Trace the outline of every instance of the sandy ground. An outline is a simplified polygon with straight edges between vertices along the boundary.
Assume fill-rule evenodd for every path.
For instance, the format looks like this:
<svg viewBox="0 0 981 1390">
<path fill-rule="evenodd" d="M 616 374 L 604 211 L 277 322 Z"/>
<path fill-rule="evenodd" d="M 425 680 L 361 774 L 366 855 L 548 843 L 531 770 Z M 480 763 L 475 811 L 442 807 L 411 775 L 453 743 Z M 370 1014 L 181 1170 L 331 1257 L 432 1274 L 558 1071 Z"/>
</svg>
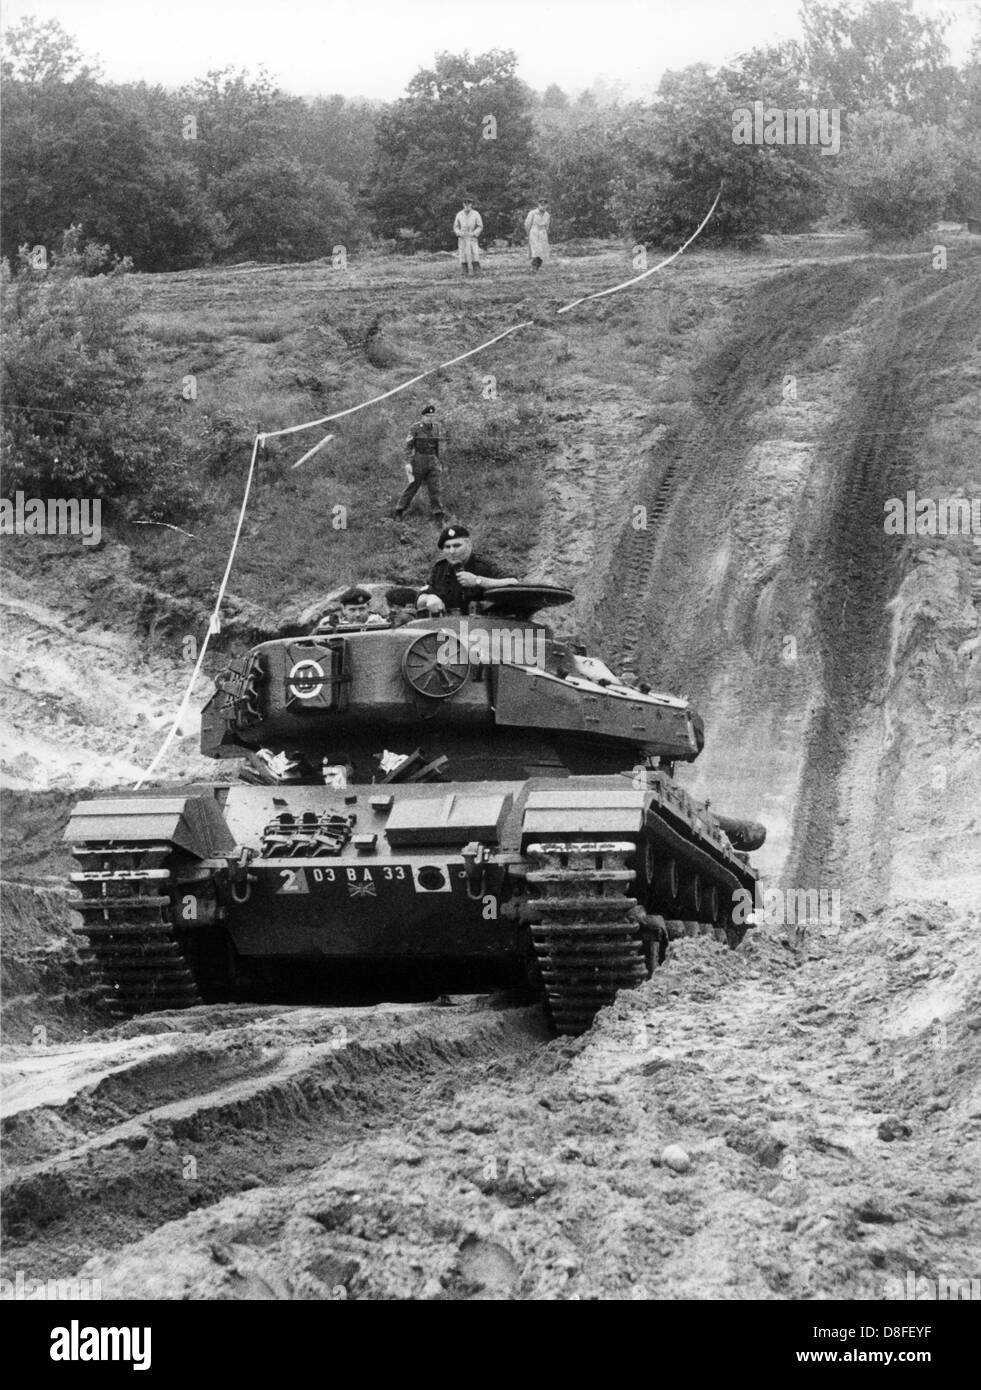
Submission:
<svg viewBox="0 0 981 1390">
<path fill-rule="evenodd" d="M 975 266 L 938 286 L 924 276 L 929 258 L 790 257 L 686 258 L 664 299 L 614 306 L 561 332 L 563 399 L 553 405 L 556 448 L 542 479 L 550 501 L 534 572 L 573 578 L 579 596 L 567 624 L 662 687 L 690 695 L 707 718 L 707 750 L 684 781 L 721 809 L 762 818 L 771 832 L 760 859 L 769 889 L 834 892 L 834 911 L 802 931 L 774 917 L 733 953 L 706 938 L 678 941 L 648 984 L 620 995 L 583 1040 L 550 1040 L 539 1011 L 500 996 L 356 1009 L 301 1005 L 230 1005 L 163 1014 L 110 1029 L 92 1010 L 57 878 L 67 864 L 56 844 L 73 785 L 117 784 L 141 765 L 167 721 L 187 672 L 137 654 L 131 638 L 46 594 L 7 588 L 8 636 L 1 676 L 8 744 L 7 875 L 18 880 L 4 959 L 7 1041 L 3 1064 L 5 1271 L 41 1278 L 85 1272 L 110 1296 L 231 1299 L 892 1298 L 908 1276 L 981 1277 L 979 1210 L 981 998 L 978 640 L 979 552 L 969 538 L 883 543 L 882 500 L 911 486 L 970 490 L 977 456 L 981 282 Z M 637 315 L 658 312 L 666 329 L 653 355 Z M 191 716 L 175 770 L 197 776 Z"/>
<path fill-rule="evenodd" d="M 354 1011 L 244 1006 L 159 1017 L 150 1036 L 136 1025 L 81 1047 L 23 1053 L 5 1066 L 7 1261 L 32 1276 L 77 1273 L 101 1281 L 103 1296 L 149 1298 L 465 1298 L 880 1299 L 894 1296 L 909 1272 L 932 1278 L 977 1276 L 976 1174 L 981 1156 L 979 922 L 939 905 L 896 909 L 866 922 L 814 930 L 804 939 L 763 931 L 736 953 L 705 939 L 679 941 L 651 982 L 618 998 L 584 1039 L 549 1041 L 537 1009 L 492 1008 L 482 999 Z"/>
</svg>

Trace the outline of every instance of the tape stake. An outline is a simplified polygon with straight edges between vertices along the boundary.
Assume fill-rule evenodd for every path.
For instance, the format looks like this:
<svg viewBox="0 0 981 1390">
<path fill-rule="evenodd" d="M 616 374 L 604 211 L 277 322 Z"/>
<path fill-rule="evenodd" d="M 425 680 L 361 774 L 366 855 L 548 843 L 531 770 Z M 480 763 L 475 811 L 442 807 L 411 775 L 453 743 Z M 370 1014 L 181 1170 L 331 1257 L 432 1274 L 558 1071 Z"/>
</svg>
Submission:
<svg viewBox="0 0 981 1390">
<path fill-rule="evenodd" d="M 332 433 L 326 436 L 314 446 L 295 463 L 291 466 L 294 470 L 298 468 L 312 457 L 336 436 Z"/>
</svg>

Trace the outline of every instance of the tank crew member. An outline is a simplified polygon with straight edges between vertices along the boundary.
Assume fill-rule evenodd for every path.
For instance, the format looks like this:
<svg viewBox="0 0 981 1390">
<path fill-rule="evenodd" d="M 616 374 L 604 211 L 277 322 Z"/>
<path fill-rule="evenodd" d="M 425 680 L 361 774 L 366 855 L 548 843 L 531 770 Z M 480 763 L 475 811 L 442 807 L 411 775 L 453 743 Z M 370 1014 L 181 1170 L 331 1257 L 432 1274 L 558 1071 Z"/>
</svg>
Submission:
<svg viewBox="0 0 981 1390">
<path fill-rule="evenodd" d="M 370 612 L 371 595 L 365 590 L 357 586 L 353 586 L 340 595 L 340 611 L 329 615 L 318 627 L 318 631 L 329 631 L 339 626 L 377 626 L 386 622 L 380 615 Z"/>
<path fill-rule="evenodd" d="M 315 626 L 311 629 L 312 633 L 320 633 L 332 631 L 337 625 L 340 620 L 340 604 L 335 599 L 321 615 Z"/>
<path fill-rule="evenodd" d="M 480 256 L 478 240 L 483 231 L 483 222 L 480 214 L 473 206 L 472 196 L 465 194 L 463 200 L 463 208 L 456 214 L 453 230 L 458 239 L 458 253 L 463 276 L 468 276 L 468 266 L 474 275 L 481 274 Z"/>
<path fill-rule="evenodd" d="M 536 207 L 530 211 L 525 220 L 525 230 L 529 237 L 529 253 L 532 269 L 537 271 L 550 255 L 548 233 L 550 218 L 547 201 L 541 198 Z"/>
<path fill-rule="evenodd" d="M 418 617 L 417 610 L 418 589 L 407 586 L 395 586 L 386 591 L 385 597 L 388 617 L 393 627 L 399 627 Z"/>
<path fill-rule="evenodd" d="M 431 403 L 422 410 L 420 418 L 411 428 L 405 442 L 407 457 L 406 469 L 409 480 L 397 502 L 394 514 L 395 520 L 401 520 L 421 486 L 425 483 L 429 497 L 431 516 L 442 524 L 445 515 L 441 495 L 442 466 L 440 456 L 441 431 L 436 416 L 436 405 Z"/>
<path fill-rule="evenodd" d="M 519 583 L 515 577 L 502 577 L 499 568 L 474 552 L 469 530 L 466 526 L 448 526 L 443 529 L 438 538 L 437 547 L 443 556 L 433 565 L 426 588 L 419 596 L 419 606 L 435 616 L 445 612 L 466 612 L 470 602 L 482 599 L 486 591 Z"/>
</svg>

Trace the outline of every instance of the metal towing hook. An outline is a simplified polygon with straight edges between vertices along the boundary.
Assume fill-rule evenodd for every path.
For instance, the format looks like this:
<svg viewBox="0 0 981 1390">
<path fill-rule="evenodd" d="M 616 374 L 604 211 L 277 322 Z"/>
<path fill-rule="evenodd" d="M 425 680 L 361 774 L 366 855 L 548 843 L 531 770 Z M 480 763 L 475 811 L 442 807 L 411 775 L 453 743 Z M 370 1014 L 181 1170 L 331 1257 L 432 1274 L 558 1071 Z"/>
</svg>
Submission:
<svg viewBox="0 0 981 1390">
<path fill-rule="evenodd" d="M 464 862 L 467 885 L 467 894 L 470 899 L 481 899 L 488 891 L 486 881 L 491 858 L 491 849 L 477 841 L 473 841 L 462 847 L 461 856 Z"/>
<path fill-rule="evenodd" d="M 257 878 L 257 874 L 248 872 L 248 866 L 254 854 L 253 850 L 247 846 L 242 846 L 239 850 L 237 857 L 230 857 L 227 862 L 228 870 L 228 879 L 233 900 L 241 905 L 247 902 L 251 894 L 251 885 Z"/>
</svg>

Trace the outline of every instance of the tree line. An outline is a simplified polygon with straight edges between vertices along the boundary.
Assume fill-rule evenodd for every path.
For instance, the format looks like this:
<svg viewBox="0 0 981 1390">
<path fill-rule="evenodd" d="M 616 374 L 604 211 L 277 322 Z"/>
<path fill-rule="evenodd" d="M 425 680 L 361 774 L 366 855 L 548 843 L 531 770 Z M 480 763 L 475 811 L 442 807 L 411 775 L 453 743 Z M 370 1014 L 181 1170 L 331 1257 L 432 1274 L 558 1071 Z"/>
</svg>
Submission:
<svg viewBox="0 0 981 1390">
<path fill-rule="evenodd" d="M 911 0 L 869 0 L 863 5 L 803 0 L 803 39 L 754 49 L 719 69 L 700 63 L 665 73 L 650 101 L 627 101 L 603 83 L 573 99 L 555 85 L 537 94 L 517 76 L 517 54 L 507 49 L 478 55 L 442 53 L 410 79 L 404 98 L 389 104 L 352 101 L 336 95 L 304 100 L 281 91 L 265 72 L 214 71 L 175 92 L 142 83 L 104 83 L 57 21 L 22 20 L 8 30 L 4 41 L 0 189 L 4 218 L 0 250 L 15 267 L 21 245 L 57 246 L 66 228 L 81 225 L 87 238 L 148 272 L 239 261 L 312 259 L 373 242 L 402 250 L 450 248 L 452 220 L 464 190 L 474 195 L 489 239 L 519 237 L 526 210 L 539 194 L 550 198 L 556 239 L 619 236 L 671 246 L 691 233 L 724 179 L 726 194 L 706 239 L 747 245 L 765 232 L 794 232 L 825 216 L 864 225 L 880 236 L 913 235 L 937 217 L 981 216 L 981 14 L 969 61 L 959 69 L 950 62 L 943 20 L 917 15 Z M 758 104 L 783 110 L 832 109 L 842 112 L 841 151 L 829 159 L 816 144 L 734 143 L 733 111 Z"/>
</svg>

